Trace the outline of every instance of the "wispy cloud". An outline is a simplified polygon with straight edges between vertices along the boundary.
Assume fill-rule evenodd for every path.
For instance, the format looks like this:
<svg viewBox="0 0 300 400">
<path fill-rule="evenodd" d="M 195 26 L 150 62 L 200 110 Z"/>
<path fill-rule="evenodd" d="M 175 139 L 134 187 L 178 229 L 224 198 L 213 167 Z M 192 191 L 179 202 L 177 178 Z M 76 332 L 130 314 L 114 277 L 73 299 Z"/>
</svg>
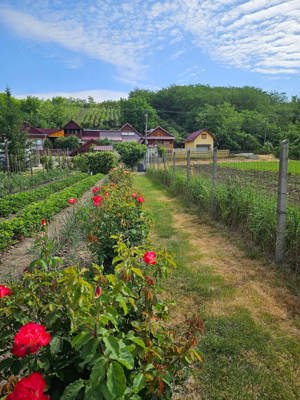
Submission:
<svg viewBox="0 0 300 400">
<path fill-rule="evenodd" d="M 50 99 L 54 97 L 60 96 L 68 98 L 88 99 L 89 96 L 93 97 L 96 102 L 102 102 L 108 100 L 118 100 L 121 98 L 127 98 L 129 93 L 124 92 L 105 90 L 83 90 L 85 91 L 67 92 L 60 92 L 34 93 L 18 94 L 14 96 L 21 99 L 30 96 L 34 96 L 43 99 Z"/>
<path fill-rule="evenodd" d="M 300 40 L 299 36 L 300 14 L 300 0 L 251 0 L 247 1 L 233 0 L 119 0 L 93 0 L 47 2 L 43 0 L 13 0 L 9 5 L 0 7 L 0 19 L 20 36 L 46 42 L 52 42 L 70 50 L 103 61 L 116 67 L 116 77 L 124 82 L 135 85 L 147 82 L 147 73 L 151 66 L 149 59 L 157 52 L 169 48 L 170 60 L 180 56 L 187 48 L 198 48 L 211 58 L 222 64 L 260 73 L 281 76 L 285 74 L 300 74 Z"/>
</svg>

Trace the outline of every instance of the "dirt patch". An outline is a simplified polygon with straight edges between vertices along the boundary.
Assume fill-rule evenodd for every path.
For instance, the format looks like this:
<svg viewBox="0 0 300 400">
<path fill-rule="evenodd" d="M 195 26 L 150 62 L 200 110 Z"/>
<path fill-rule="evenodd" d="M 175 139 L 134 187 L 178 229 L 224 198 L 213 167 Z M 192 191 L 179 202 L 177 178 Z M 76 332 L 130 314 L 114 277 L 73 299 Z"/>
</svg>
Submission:
<svg viewBox="0 0 300 400">
<path fill-rule="evenodd" d="M 11 247 L 0 255 L 0 277 L 2 278 L 18 277 L 22 275 L 25 268 L 32 262 L 35 257 L 33 251 L 34 238 L 27 238 Z M 51 239 L 59 237 L 59 233 L 68 218 L 73 211 L 72 207 L 68 207 L 63 210 L 54 216 L 48 227 L 48 235 Z M 84 193 L 78 202 L 79 205 L 84 205 L 91 199 L 91 191 L 89 190 Z M 88 256 L 85 248 L 78 249 L 77 257 L 79 255 L 79 259 L 87 260 Z M 102 184 L 102 180 L 94 184 L 97 185 Z"/>
</svg>

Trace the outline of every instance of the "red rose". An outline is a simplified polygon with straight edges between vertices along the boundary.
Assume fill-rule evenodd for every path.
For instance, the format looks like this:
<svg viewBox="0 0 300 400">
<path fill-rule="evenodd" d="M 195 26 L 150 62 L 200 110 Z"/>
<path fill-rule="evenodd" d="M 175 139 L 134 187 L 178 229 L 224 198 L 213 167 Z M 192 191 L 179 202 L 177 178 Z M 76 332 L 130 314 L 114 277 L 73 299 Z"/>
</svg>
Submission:
<svg viewBox="0 0 300 400">
<path fill-rule="evenodd" d="M 74 205 L 75 205 L 77 200 L 75 199 L 77 198 L 69 198 L 68 201 L 69 204 Z"/>
<path fill-rule="evenodd" d="M 92 198 L 93 202 L 93 205 L 97 207 L 99 207 L 100 206 L 103 199 L 102 196 L 98 195 L 96 195 Z"/>
<path fill-rule="evenodd" d="M 156 264 L 156 253 L 154 252 L 149 251 L 144 254 L 143 259 L 145 263 L 153 265 Z"/>
<path fill-rule="evenodd" d="M 48 345 L 51 339 L 51 335 L 48 333 L 43 325 L 40 325 L 33 322 L 29 322 L 21 327 L 19 331 L 14 338 L 14 343 L 12 351 L 13 354 L 19 357 L 23 357 L 29 353 L 37 353 L 40 347 Z"/>
<path fill-rule="evenodd" d="M 95 292 L 95 298 L 99 298 L 97 297 L 101 296 L 102 292 L 102 287 L 98 286 L 97 285 Z"/>
<path fill-rule="evenodd" d="M 0 298 L 7 296 L 12 294 L 12 290 L 9 288 L 3 285 L 0 285 Z"/>
<path fill-rule="evenodd" d="M 46 218 L 42 218 L 41 223 L 42 226 L 46 226 L 47 224 L 47 223 L 45 219 Z"/>
<path fill-rule="evenodd" d="M 35 372 L 30 375 L 21 379 L 21 380 L 17 382 L 12 393 L 7 396 L 6 400 L 50 400 L 50 395 L 44 395 L 43 393 L 46 387 L 46 383 L 43 378 L 42 374 Z"/>
<path fill-rule="evenodd" d="M 137 201 L 140 203 L 144 203 L 145 200 L 144 199 L 141 195 L 140 197 L 138 197 Z"/>
<path fill-rule="evenodd" d="M 132 193 L 131 197 L 132 195 L 132 198 L 136 198 L 137 196 L 137 194 L 136 193 Z"/>
<path fill-rule="evenodd" d="M 100 189 L 101 188 L 96 186 L 92 188 L 92 192 L 95 194 L 96 193 L 100 190 Z"/>
</svg>

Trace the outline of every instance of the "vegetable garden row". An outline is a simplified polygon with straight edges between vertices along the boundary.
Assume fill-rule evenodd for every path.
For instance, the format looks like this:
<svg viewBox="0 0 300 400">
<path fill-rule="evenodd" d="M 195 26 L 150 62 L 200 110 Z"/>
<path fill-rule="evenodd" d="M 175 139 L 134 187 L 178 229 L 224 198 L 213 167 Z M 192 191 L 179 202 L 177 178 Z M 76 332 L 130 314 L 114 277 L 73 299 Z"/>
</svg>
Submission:
<svg viewBox="0 0 300 400">
<path fill-rule="evenodd" d="M 171 399 L 174 386 L 187 379 L 191 364 L 201 359 L 195 348 L 203 328 L 201 319 L 196 316 L 185 320 L 184 324 L 168 326 L 164 321 L 168 314 L 168 305 L 160 299 L 160 281 L 175 265 L 171 256 L 164 249 L 155 249 L 149 238 L 151 221 L 143 206 L 145 200 L 142 194 L 135 191 L 132 185 L 132 177 L 127 171 L 117 168 L 111 171 L 106 186 L 92 188 L 91 203 L 81 208 L 72 197 L 100 177 L 89 177 L 59 193 L 49 196 L 34 215 L 27 211 L 23 218 L 32 217 L 32 229 L 40 230 L 41 255 L 39 259 L 32 263 L 21 279 L 0 285 L 0 331 L 0 381 L 4 381 L 0 389 L 0 397 L 7 400 L 31 399 L 33 392 L 36 400 L 61 399 L 112 400 Z M 53 255 L 54 262 L 44 257 L 43 247 L 47 247 L 47 225 L 55 206 L 62 207 L 69 204 L 78 216 L 78 227 L 84 234 L 89 248 L 97 263 L 90 266 L 68 266 Z"/>
<path fill-rule="evenodd" d="M 88 176 L 82 173 L 77 173 L 60 181 L 46 185 L 31 191 L 20 192 L 16 194 L 7 196 L 0 198 L 0 215 L 5 216 L 17 211 L 17 214 L 10 218 L 4 219 L 0 221 L 0 251 L 6 248 L 11 244 L 15 243 L 17 239 L 23 236 L 27 237 L 32 235 L 38 227 L 41 218 L 46 218 L 49 222 L 54 215 L 67 206 L 67 199 L 72 196 L 79 196 L 98 180 L 100 179 L 101 175 Z"/>
</svg>

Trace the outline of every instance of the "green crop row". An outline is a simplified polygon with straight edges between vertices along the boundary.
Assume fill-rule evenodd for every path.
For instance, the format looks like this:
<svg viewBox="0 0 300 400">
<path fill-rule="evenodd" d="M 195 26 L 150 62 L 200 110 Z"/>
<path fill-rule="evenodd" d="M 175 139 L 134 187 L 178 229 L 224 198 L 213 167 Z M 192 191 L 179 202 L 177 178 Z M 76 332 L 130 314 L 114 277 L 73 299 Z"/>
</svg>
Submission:
<svg viewBox="0 0 300 400">
<path fill-rule="evenodd" d="M 51 195 L 44 200 L 26 206 L 19 215 L 8 220 L 0 222 L 0 251 L 6 248 L 11 244 L 15 242 L 17 237 L 20 235 L 30 237 L 32 233 L 38 229 L 41 225 L 41 219 L 45 218 L 48 223 L 54 215 L 69 205 L 67 201 L 70 197 L 79 197 L 85 191 L 98 181 L 103 176 L 102 174 L 98 174 L 86 178 L 77 183 Z"/>
<path fill-rule="evenodd" d="M 35 189 L 23 192 L 20 192 L 0 198 L 0 217 L 6 217 L 10 215 L 10 214 L 14 214 L 21 210 L 26 206 L 33 202 L 41 200 L 58 191 L 80 180 L 84 179 L 87 175 L 83 173 L 75 173 L 75 174 L 59 181 L 42 186 Z"/>
<path fill-rule="evenodd" d="M 20 174 L 9 174 L 0 172 L 0 197 L 6 196 L 6 195 L 30 189 L 39 185 L 65 177 L 71 174 L 69 170 L 52 170 L 48 171 L 38 171 L 32 175 Z"/>
<path fill-rule="evenodd" d="M 215 219 L 235 229 L 238 229 L 244 236 L 246 240 L 250 239 L 254 242 L 265 252 L 271 255 L 275 255 L 276 233 L 276 199 L 268 196 L 259 190 L 250 185 L 249 186 L 241 184 L 238 180 L 234 180 L 224 183 L 219 183 L 216 188 L 215 197 L 215 208 L 214 215 Z M 188 185 L 185 172 L 177 171 L 175 177 L 172 170 L 167 170 L 165 175 L 163 170 L 148 169 L 148 176 L 154 180 L 160 182 L 164 182 L 168 188 L 173 194 L 182 196 L 188 203 L 198 207 L 200 211 L 212 213 L 212 184 L 211 180 L 195 175 L 191 177 Z M 285 262 L 290 264 L 293 269 L 300 270 L 300 254 L 299 250 L 300 236 L 300 209 L 293 207 L 288 207 L 287 213 L 286 246 L 284 257 Z"/>
</svg>

